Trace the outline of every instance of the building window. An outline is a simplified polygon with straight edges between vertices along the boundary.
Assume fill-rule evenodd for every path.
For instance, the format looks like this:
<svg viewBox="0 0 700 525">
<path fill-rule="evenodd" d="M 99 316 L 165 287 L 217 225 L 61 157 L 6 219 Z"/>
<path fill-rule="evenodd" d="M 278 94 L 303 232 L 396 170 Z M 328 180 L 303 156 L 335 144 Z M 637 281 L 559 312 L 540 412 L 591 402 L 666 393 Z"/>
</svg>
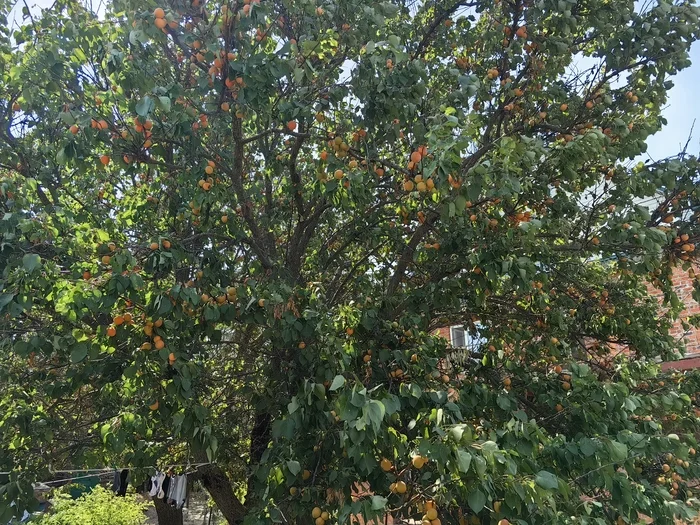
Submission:
<svg viewBox="0 0 700 525">
<path fill-rule="evenodd" d="M 458 325 L 450 327 L 450 342 L 452 347 L 457 348 L 466 348 L 470 353 L 478 350 L 481 345 L 485 342 L 485 338 L 482 337 L 480 333 L 481 326 L 477 323 L 476 328 L 476 333 L 473 334 L 463 328 L 465 326 Z"/>
<path fill-rule="evenodd" d="M 466 340 L 466 333 L 463 326 L 451 326 L 450 329 L 450 342 L 453 347 L 464 347 Z"/>
</svg>

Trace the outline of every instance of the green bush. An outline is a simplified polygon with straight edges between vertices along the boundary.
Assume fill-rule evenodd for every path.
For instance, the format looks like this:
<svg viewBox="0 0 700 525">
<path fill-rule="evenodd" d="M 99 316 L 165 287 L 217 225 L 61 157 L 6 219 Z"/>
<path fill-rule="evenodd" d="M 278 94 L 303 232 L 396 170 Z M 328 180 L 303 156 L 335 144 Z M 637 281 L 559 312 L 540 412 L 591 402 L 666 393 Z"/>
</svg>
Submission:
<svg viewBox="0 0 700 525">
<path fill-rule="evenodd" d="M 123 497 L 117 497 L 110 491 L 98 486 L 90 492 L 83 495 L 77 499 L 72 499 L 68 494 L 59 493 L 53 502 L 53 508 L 51 512 L 43 516 L 35 522 L 39 525 L 141 525 L 145 523 L 144 511 L 151 504 L 139 502 L 134 494 Z"/>
</svg>

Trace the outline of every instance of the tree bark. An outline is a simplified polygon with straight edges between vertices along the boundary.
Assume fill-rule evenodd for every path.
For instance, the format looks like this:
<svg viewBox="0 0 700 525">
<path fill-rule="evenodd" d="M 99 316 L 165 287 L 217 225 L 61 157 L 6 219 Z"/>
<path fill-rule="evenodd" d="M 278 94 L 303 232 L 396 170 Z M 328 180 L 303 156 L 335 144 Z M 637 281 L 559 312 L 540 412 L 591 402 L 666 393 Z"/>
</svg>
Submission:
<svg viewBox="0 0 700 525">
<path fill-rule="evenodd" d="M 252 470 L 260 461 L 264 453 L 268 446 L 271 434 L 271 416 L 267 411 L 256 414 L 253 428 L 251 432 L 250 447 L 250 453 L 249 464 Z M 248 478 L 247 489 L 246 504 L 254 502 L 255 496 L 253 488 L 254 480 L 253 474 Z"/>
<path fill-rule="evenodd" d="M 244 507 L 235 495 L 230 481 L 225 473 L 221 468 L 214 464 L 209 464 L 198 467 L 198 472 L 201 476 L 202 484 L 209 493 L 229 524 L 234 525 L 241 523 L 246 512 Z"/>
<path fill-rule="evenodd" d="M 250 457 L 250 464 L 253 465 L 257 464 L 261 459 L 263 454 L 267 448 L 270 440 L 271 424 L 271 418 L 268 412 L 257 413 L 251 434 Z"/>
<path fill-rule="evenodd" d="M 183 525 L 183 514 L 182 509 L 177 509 L 169 505 L 162 499 L 156 497 L 153 499 L 158 519 L 158 525 Z"/>
</svg>

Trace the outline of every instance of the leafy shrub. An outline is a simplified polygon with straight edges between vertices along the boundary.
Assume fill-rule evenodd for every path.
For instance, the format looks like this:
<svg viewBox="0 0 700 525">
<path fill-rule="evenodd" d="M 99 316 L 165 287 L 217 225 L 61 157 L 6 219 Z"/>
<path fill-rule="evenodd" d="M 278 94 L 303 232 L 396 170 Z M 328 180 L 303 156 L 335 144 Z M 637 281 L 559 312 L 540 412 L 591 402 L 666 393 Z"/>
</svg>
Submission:
<svg viewBox="0 0 700 525">
<path fill-rule="evenodd" d="M 36 523 L 40 525 L 140 525 L 145 523 L 144 511 L 150 504 L 138 501 L 135 495 L 128 495 L 124 497 L 118 497 L 105 488 L 98 486 L 90 492 L 83 495 L 77 499 L 72 499 L 68 494 L 59 493 L 54 500 L 52 512 L 41 517 Z"/>
</svg>

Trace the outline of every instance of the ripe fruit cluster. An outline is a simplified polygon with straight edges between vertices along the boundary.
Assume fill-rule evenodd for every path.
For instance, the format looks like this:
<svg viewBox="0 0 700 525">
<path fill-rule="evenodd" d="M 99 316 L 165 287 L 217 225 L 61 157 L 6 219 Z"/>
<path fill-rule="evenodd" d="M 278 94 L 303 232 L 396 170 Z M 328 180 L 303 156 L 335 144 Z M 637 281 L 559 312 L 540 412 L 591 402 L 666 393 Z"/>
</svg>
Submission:
<svg viewBox="0 0 700 525">
<path fill-rule="evenodd" d="M 424 516 L 422 518 L 422 525 L 441 525 L 441 521 L 438 516 L 439 514 L 434 502 L 432 501 L 426 501 L 423 507 L 425 512 Z"/>
<path fill-rule="evenodd" d="M 407 492 L 407 486 L 405 482 L 401 480 L 398 481 L 390 485 L 390 490 L 392 493 L 403 494 Z"/>
<path fill-rule="evenodd" d="M 328 512 L 323 510 L 319 507 L 314 507 L 311 514 L 312 518 L 315 520 L 314 523 L 316 525 L 325 525 L 326 522 L 330 520 L 330 516 Z"/>
<path fill-rule="evenodd" d="M 328 141 L 328 146 L 333 150 L 336 157 L 341 159 L 347 157 L 350 146 L 339 136 L 337 136 L 332 139 Z"/>
</svg>

